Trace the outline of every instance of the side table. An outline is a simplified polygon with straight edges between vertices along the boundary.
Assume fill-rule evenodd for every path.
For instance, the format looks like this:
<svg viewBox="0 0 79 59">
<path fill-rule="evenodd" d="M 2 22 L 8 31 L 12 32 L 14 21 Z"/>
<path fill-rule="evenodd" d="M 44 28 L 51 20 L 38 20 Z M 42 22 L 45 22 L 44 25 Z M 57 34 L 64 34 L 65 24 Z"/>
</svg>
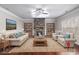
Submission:
<svg viewBox="0 0 79 59">
<path fill-rule="evenodd" d="M 8 40 L 2 40 L 0 43 L 0 48 L 2 48 L 5 52 L 6 47 L 9 47 L 10 49 L 10 41 Z"/>
</svg>

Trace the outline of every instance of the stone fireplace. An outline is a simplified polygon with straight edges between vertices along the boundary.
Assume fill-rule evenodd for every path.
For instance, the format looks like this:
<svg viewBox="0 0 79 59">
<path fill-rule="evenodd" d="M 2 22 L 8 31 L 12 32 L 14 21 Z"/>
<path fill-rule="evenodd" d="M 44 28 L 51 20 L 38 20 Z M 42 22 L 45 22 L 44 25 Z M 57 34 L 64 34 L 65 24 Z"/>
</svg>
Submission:
<svg viewBox="0 0 79 59">
<path fill-rule="evenodd" d="M 35 18 L 34 21 L 34 36 L 44 36 L 45 34 L 45 18 Z"/>
</svg>

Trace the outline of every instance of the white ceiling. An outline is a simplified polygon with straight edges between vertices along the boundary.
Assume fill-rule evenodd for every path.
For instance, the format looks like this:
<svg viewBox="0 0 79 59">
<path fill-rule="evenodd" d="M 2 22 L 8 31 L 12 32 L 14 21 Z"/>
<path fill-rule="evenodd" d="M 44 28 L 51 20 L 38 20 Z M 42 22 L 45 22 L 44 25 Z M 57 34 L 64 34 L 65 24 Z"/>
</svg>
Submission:
<svg viewBox="0 0 79 59">
<path fill-rule="evenodd" d="M 75 4 L 1 4 L 0 6 L 10 11 L 16 15 L 24 19 L 30 18 L 34 18 L 32 16 L 32 10 L 38 8 L 44 8 L 48 11 L 49 15 L 49 16 L 45 18 L 55 18 L 62 15 L 68 11 L 69 11 L 77 7 L 79 5 Z"/>
</svg>

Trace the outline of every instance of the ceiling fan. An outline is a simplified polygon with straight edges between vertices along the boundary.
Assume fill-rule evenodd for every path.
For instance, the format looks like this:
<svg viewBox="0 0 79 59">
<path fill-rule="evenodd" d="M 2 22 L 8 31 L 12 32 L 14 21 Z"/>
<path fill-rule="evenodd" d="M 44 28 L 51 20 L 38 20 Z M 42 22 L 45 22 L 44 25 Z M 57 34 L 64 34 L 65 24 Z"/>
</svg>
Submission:
<svg viewBox="0 0 79 59">
<path fill-rule="evenodd" d="M 36 10 L 34 12 L 42 14 L 47 14 L 49 13 L 45 10 L 41 8 L 36 8 Z"/>
</svg>

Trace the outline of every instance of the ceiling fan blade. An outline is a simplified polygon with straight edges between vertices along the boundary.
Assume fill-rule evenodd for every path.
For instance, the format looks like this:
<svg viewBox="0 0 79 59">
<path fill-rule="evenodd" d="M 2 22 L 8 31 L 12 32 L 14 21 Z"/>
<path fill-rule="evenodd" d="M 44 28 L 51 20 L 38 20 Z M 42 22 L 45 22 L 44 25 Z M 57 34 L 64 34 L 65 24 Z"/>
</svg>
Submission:
<svg viewBox="0 0 79 59">
<path fill-rule="evenodd" d="M 42 14 L 48 14 L 48 12 L 47 12 L 41 8 L 37 8 L 34 12 L 36 12 Z"/>
</svg>

